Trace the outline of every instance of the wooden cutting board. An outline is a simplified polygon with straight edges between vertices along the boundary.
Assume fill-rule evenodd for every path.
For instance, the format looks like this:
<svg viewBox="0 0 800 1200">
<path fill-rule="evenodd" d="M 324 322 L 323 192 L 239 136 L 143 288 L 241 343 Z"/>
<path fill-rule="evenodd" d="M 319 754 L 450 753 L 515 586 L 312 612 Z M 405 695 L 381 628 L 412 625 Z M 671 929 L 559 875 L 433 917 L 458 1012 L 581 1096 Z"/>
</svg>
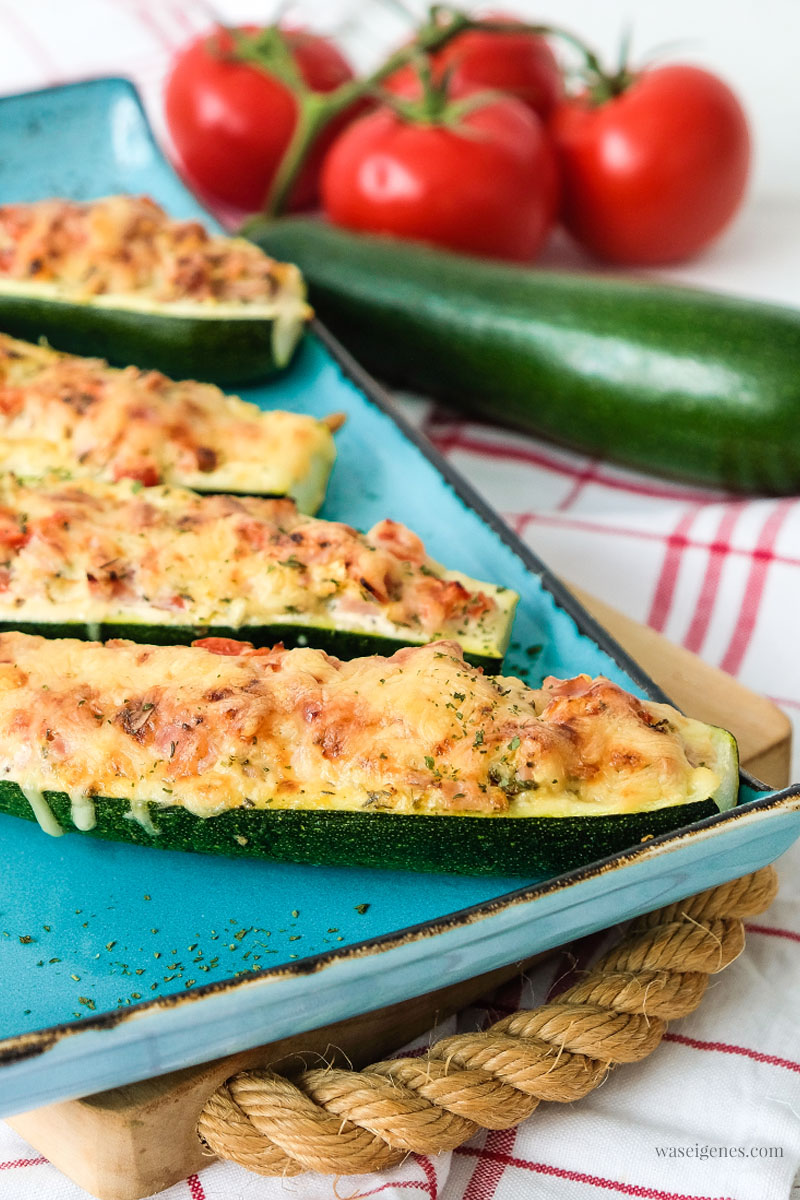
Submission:
<svg viewBox="0 0 800 1200">
<path fill-rule="evenodd" d="M 17 1116 L 10 1123 L 16 1131 L 74 1181 L 101 1200 L 141 1200 L 207 1165 L 194 1132 L 199 1113 L 212 1092 L 227 1078 L 244 1068 L 288 1063 L 299 1054 L 312 1060 L 321 1054 L 358 1067 L 383 1056 L 516 975 L 529 963 L 517 964 L 323 1028 L 211 1062 L 74 1101 L 60 1103 Z M 659 635 L 576 588 L 572 589 L 588 610 L 641 665 L 681 709 L 704 721 L 729 728 L 738 739 L 743 767 L 773 788 L 788 783 L 792 731 L 788 718 L 773 703 Z"/>
</svg>

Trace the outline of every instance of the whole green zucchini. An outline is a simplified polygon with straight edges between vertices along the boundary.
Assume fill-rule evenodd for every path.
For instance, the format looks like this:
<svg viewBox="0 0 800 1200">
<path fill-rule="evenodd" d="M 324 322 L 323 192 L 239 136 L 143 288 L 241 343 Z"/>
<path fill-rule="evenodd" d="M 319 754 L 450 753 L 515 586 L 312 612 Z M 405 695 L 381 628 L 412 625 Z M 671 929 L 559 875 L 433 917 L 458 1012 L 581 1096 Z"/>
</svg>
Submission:
<svg viewBox="0 0 800 1200">
<path fill-rule="evenodd" d="M 790 494 L 800 489 L 800 312 L 701 291 L 637 281 L 507 266 L 459 256 L 394 239 L 353 235 L 312 219 L 290 218 L 276 222 L 252 221 L 243 231 L 267 252 L 295 262 L 305 274 L 316 311 L 346 347 L 377 375 L 551 439 L 578 450 L 662 475 L 743 492 Z"/>
</svg>

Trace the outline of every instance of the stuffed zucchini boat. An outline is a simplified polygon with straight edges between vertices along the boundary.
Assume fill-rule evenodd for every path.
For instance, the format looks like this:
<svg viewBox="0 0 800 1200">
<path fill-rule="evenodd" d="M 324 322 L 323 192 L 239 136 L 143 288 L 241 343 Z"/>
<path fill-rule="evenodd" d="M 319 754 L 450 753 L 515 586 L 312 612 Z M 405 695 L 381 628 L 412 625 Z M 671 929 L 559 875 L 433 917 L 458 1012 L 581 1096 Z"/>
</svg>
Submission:
<svg viewBox="0 0 800 1200">
<path fill-rule="evenodd" d="M 513 591 L 446 570 L 428 558 L 421 540 L 399 523 L 384 520 L 365 535 L 344 524 L 301 515 L 292 501 L 223 495 L 203 496 L 181 488 L 143 488 L 130 480 L 112 484 L 90 480 L 26 484 L 9 475 L 0 476 L 0 628 L 93 639 L 128 637 L 140 642 L 188 643 L 201 636 L 240 637 L 259 644 L 312 644 L 348 658 L 448 637 L 459 640 L 471 660 L 497 673 L 508 644 L 517 596 Z"/>
<path fill-rule="evenodd" d="M 83 203 L 59 199 L 0 206 L 0 327 L 21 337 L 45 337 L 58 348 L 208 380 L 232 383 L 255 379 L 287 365 L 311 315 L 301 274 L 294 265 L 277 262 L 245 239 L 209 235 L 198 221 L 175 221 L 149 198 L 120 195 Z"/>
<path fill-rule="evenodd" d="M 55 470 L 66 478 L 85 476 L 109 480 L 132 478 L 148 486 L 160 483 L 176 484 L 203 492 L 291 496 L 303 511 L 314 512 L 321 505 L 335 456 L 333 436 L 339 417 L 321 421 L 306 415 L 276 410 L 265 411 L 209 384 L 173 380 L 156 371 L 111 368 L 103 360 L 82 358 L 0 334 L 0 463 L 4 470 L 35 479 Z"/>
<path fill-rule="evenodd" d="M 74 828 L 103 837 L 163 847 L 295 861 L 473 873 L 527 874 L 569 868 L 615 852 L 733 805 L 737 797 L 737 753 L 732 735 L 684 717 L 669 706 L 639 700 L 605 678 L 548 679 L 536 690 L 514 678 L 488 677 L 466 663 L 455 643 L 441 642 L 343 663 L 315 649 L 255 649 L 236 643 L 153 648 L 118 640 L 104 645 L 5 633 L 0 636 L 0 809 L 36 820 L 50 835 Z"/>
</svg>

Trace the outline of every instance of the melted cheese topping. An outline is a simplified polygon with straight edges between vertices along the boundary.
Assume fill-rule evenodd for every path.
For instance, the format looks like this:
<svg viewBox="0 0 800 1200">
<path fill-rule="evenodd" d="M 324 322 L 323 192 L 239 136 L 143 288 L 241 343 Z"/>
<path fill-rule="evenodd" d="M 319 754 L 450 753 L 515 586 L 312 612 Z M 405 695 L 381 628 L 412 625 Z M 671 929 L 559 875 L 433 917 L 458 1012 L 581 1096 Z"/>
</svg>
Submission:
<svg viewBox="0 0 800 1200">
<path fill-rule="evenodd" d="M 218 495 L 202 496 L 184 489 L 160 487 L 142 489 L 131 481 L 109 484 L 89 480 L 25 486 L 11 476 L 0 476 L 0 621 L 77 622 L 90 628 L 107 621 L 238 628 L 280 622 L 379 633 L 419 642 L 446 635 L 461 638 L 470 650 L 503 654 L 517 594 L 443 570 L 427 559 L 421 541 L 402 525 L 384 520 L 365 537 L 347 525 L 302 516 L 292 501 Z"/>
<path fill-rule="evenodd" d="M 81 300 L 104 295 L 135 295 L 163 305 L 187 300 L 202 305 L 274 306 L 282 293 L 297 294 L 300 277 L 296 266 L 276 262 L 246 239 L 209 235 L 199 222 L 171 220 L 162 208 L 149 198 L 120 195 L 85 203 L 56 199 L 0 206 L 0 277 L 10 280 L 56 285 L 61 295 Z"/>
<path fill-rule="evenodd" d="M 172 482 L 206 492 L 221 491 L 292 496 L 308 512 L 320 505 L 335 454 L 330 424 L 308 416 L 276 410 L 265 411 L 211 385 L 192 381 L 173 381 L 160 373 L 136 368 L 114 369 L 102 361 L 69 355 L 0 334 L 0 453 L 5 469 L 33 478 L 51 472 L 113 480 L 131 478 L 147 485 Z"/>
<path fill-rule="evenodd" d="M 457 645 L 444 642 L 346 663 L 311 649 L 256 651 L 228 641 L 222 655 L 201 647 L 148 647 L 120 641 L 101 645 L 8 633 L 0 635 L 0 776 L 16 781 L 34 799 L 44 791 L 129 800 L 133 819 L 144 820 L 145 802 L 181 806 L 204 818 L 236 807 L 368 810 L 482 816 L 575 815 L 641 811 L 708 798 L 736 786 L 730 736 L 681 716 L 670 707 L 642 702 L 604 678 L 549 679 L 537 690 L 513 678 L 487 677 L 464 663 Z"/>
</svg>

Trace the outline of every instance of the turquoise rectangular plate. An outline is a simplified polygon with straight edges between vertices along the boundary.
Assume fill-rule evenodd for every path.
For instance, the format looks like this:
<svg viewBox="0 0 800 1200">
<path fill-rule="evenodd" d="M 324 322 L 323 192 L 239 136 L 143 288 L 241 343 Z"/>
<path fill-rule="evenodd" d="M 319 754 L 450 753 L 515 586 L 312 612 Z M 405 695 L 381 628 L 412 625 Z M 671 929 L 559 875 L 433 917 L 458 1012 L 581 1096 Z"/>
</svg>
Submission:
<svg viewBox="0 0 800 1200">
<path fill-rule="evenodd" d="M 800 833 L 798 788 L 774 793 L 743 777 L 739 808 L 556 880 L 479 878 L 266 864 L 156 851 L 71 836 L 50 840 L 35 825 L 1 815 L 0 948 L 0 1113 L 8 1114 L 148 1077 L 326 1024 L 494 969 L 763 865 L 778 856 Z M 263 406 L 288 406 L 321 415 L 343 410 L 349 419 L 337 439 L 339 455 L 323 514 L 365 528 L 387 515 L 407 523 L 422 536 L 434 556 L 465 572 L 512 587 L 522 595 L 507 669 L 535 683 L 545 674 L 603 673 L 640 694 L 662 699 L 662 694 L 456 474 L 394 415 L 376 387 L 322 329 L 314 331 L 288 372 L 271 384 L 242 393 Z M 0 199 L 6 203 L 56 195 L 85 199 L 115 192 L 148 193 L 176 216 L 208 219 L 163 158 L 152 137 L 135 90 L 126 81 L 106 79 L 0 100 Z"/>
</svg>

